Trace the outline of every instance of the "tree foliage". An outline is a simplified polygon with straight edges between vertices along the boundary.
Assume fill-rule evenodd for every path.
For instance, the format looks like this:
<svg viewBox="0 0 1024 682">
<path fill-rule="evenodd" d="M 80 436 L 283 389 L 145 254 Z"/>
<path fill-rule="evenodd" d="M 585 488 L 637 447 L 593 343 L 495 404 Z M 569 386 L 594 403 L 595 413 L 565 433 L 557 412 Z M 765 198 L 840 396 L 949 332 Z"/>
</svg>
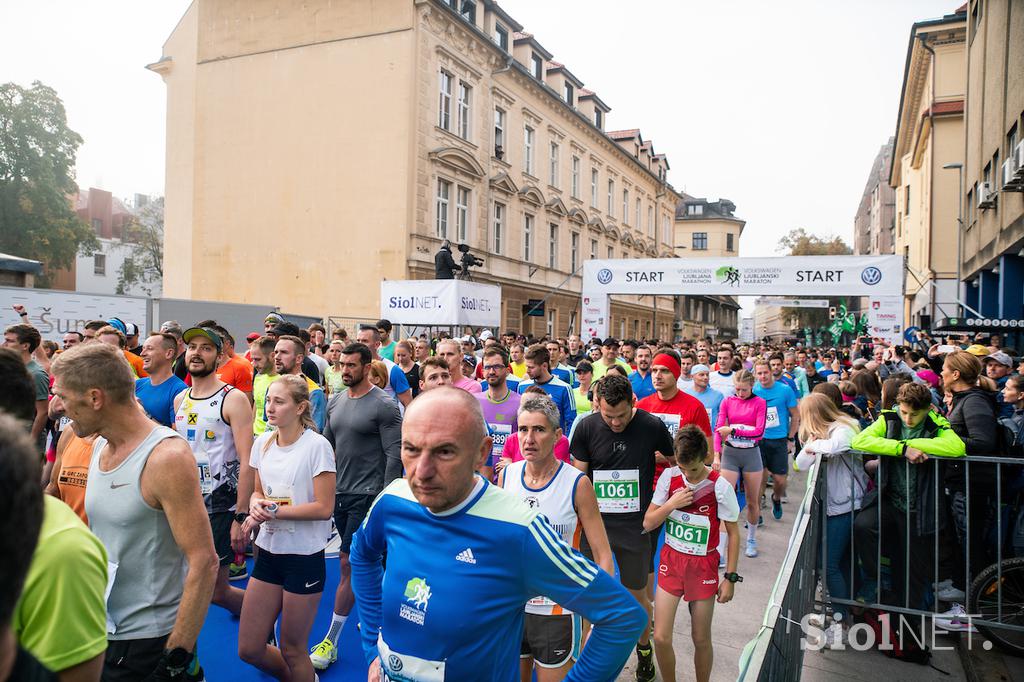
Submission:
<svg viewBox="0 0 1024 682">
<path fill-rule="evenodd" d="M 76 215 L 71 204 L 71 198 L 77 191 L 74 175 L 76 153 L 83 139 L 68 127 L 63 103 L 53 89 L 35 80 L 29 89 L 13 83 L 0 84 L 0 251 L 45 262 L 49 268 L 69 268 L 80 250 L 88 254 L 96 249 L 97 242 L 91 228 Z"/>
<path fill-rule="evenodd" d="M 164 208 L 164 198 L 161 197 L 148 203 L 139 209 L 125 227 L 122 248 L 126 249 L 125 258 L 119 270 L 116 292 L 120 294 L 127 294 L 137 287 L 147 295 L 153 295 L 155 289 L 162 284 L 163 270 Z"/>
<path fill-rule="evenodd" d="M 821 237 L 815 234 L 810 234 L 803 228 L 795 228 L 780 239 L 777 250 L 787 255 L 798 256 L 818 256 L 851 255 L 854 251 L 841 237 L 833 235 Z M 799 329 L 809 327 L 817 329 L 831 323 L 827 310 L 811 308 L 794 308 L 786 307 L 781 310 L 783 318 L 787 319 L 795 316 L 799 321 Z M 838 305 L 838 299 L 830 298 L 830 305 Z M 826 291 L 820 293 L 827 295 Z"/>
</svg>

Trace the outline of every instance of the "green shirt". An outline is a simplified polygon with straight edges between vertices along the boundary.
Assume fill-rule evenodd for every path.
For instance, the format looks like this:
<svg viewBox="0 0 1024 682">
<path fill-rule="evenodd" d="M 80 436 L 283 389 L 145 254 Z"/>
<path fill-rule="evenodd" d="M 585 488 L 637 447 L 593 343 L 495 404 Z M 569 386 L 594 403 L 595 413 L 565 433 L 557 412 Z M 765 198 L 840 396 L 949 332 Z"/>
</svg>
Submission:
<svg viewBox="0 0 1024 682">
<path fill-rule="evenodd" d="M 18 642 L 50 670 L 58 672 L 90 660 L 105 651 L 107 645 L 106 606 L 105 593 L 108 571 L 107 553 L 101 542 L 65 503 L 47 494 L 44 498 L 44 519 L 28 575 L 13 617 L 12 627 Z"/>
<path fill-rule="evenodd" d="M 397 342 L 393 340 L 392 342 L 385 346 L 382 346 L 378 351 L 380 356 L 394 362 L 394 353 Z"/>
<path fill-rule="evenodd" d="M 907 511 L 909 502 L 909 511 L 915 511 L 917 495 L 917 477 L 913 475 L 914 467 L 919 466 L 910 463 L 904 457 L 894 462 L 888 471 L 890 478 L 888 484 L 889 496 L 894 507 L 902 512 Z M 906 441 L 920 437 L 924 430 L 925 419 L 913 429 L 902 423 L 901 440 Z"/>
<path fill-rule="evenodd" d="M 258 436 L 266 431 L 267 427 L 265 411 L 265 401 L 270 385 L 281 376 L 278 374 L 269 374 L 259 373 L 254 376 L 253 381 L 254 417 L 253 429 L 254 435 Z"/>
<path fill-rule="evenodd" d="M 600 359 L 592 363 L 593 369 L 593 381 L 598 380 L 606 374 L 609 367 L 605 365 L 603 360 Z M 633 371 L 629 364 L 620 358 L 617 358 L 615 363 L 624 369 L 627 376 Z"/>
<path fill-rule="evenodd" d="M 572 388 L 575 399 L 577 411 L 578 415 L 586 414 L 592 411 L 592 406 L 591 401 L 587 399 L 587 392 L 581 392 L 581 387 L 577 387 L 573 389 Z"/>
<path fill-rule="evenodd" d="M 334 367 L 329 365 L 326 370 L 325 377 L 325 382 L 329 390 L 329 394 L 333 396 L 348 389 L 344 384 L 342 378 L 342 374 L 340 370 L 335 370 Z"/>
</svg>

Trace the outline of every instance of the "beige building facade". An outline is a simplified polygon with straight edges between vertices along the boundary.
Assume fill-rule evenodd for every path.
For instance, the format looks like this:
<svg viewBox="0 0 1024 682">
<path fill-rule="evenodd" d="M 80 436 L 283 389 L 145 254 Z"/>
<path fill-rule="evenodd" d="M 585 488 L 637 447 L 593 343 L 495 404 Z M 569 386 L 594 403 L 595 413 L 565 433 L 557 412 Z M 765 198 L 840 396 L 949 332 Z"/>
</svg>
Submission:
<svg viewBox="0 0 1024 682">
<path fill-rule="evenodd" d="M 985 317 L 1024 321 L 1024 159 L 1024 6 L 1014 0 L 971 0 L 967 13 L 967 96 L 965 134 L 964 195 L 965 217 L 963 273 L 965 302 Z M 1024 339 L 1018 330 L 1009 330 L 1012 341 L 1006 344 L 1020 349 Z"/>
<path fill-rule="evenodd" d="M 959 176 L 957 171 L 943 166 L 963 162 L 963 118 L 966 83 L 966 15 L 961 12 L 913 24 L 910 36 L 889 183 L 896 196 L 895 227 L 895 254 L 904 256 L 907 267 L 904 314 L 905 325 L 929 326 L 933 320 L 956 313 L 956 290 Z"/>
<path fill-rule="evenodd" d="M 872 164 L 854 222 L 854 243 L 853 247 L 855 255 L 886 255 L 894 253 L 895 192 L 888 182 L 892 165 L 894 138 L 890 138 L 887 143 L 880 148 Z"/>
<path fill-rule="evenodd" d="M 497 4 L 489 1 L 393 0 L 318 0 L 285 4 L 259 0 L 195 0 L 165 43 L 162 58 L 148 67 L 163 77 L 168 93 L 164 289 L 167 296 L 247 303 L 267 301 L 304 314 L 375 319 L 379 313 L 379 282 L 385 279 L 433 279 L 433 258 L 444 239 L 464 244 L 485 261 L 472 279 L 502 286 L 501 327 L 537 334 L 578 331 L 580 275 L 584 259 L 672 257 L 676 203 L 682 198 L 667 181 L 668 161 L 638 129 L 606 132 L 607 104 Z M 610 330 L 621 336 L 671 338 L 674 314 L 672 297 L 612 297 Z M 545 317 L 524 317 L 524 305 L 544 298 Z"/>
</svg>

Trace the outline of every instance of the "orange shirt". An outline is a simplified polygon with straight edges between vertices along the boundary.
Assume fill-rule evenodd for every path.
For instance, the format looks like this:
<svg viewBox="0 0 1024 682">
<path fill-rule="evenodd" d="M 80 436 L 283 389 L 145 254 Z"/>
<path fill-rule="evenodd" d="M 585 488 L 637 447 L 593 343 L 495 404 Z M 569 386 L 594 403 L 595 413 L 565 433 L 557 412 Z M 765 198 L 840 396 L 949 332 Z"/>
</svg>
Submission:
<svg viewBox="0 0 1024 682">
<path fill-rule="evenodd" d="M 60 499 L 70 506 L 75 513 L 88 525 L 88 521 L 84 504 L 88 473 L 93 447 L 93 441 L 81 438 L 72 433 L 71 439 L 66 446 L 61 456 L 61 467 L 58 474 L 57 483 Z"/>
<path fill-rule="evenodd" d="M 218 377 L 226 383 L 244 392 L 252 392 L 253 388 L 253 367 L 243 356 L 235 355 L 222 365 L 217 372 Z"/>
<path fill-rule="evenodd" d="M 123 350 L 124 355 L 138 378 L 149 377 L 148 373 L 143 368 L 143 361 L 141 357 L 127 350 Z"/>
</svg>

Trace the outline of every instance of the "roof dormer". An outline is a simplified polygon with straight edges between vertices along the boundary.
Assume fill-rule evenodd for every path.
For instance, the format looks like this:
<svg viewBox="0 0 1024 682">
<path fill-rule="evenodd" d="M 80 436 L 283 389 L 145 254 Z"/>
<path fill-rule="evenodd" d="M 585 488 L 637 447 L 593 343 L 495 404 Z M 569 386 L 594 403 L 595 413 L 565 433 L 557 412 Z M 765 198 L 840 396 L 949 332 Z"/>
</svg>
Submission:
<svg viewBox="0 0 1024 682">
<path fill-rule="evenodd" d="M 547 78 L 546 82 L 561 98 L 569 106 L 575 108 L 583 83 L 568 70 L 563 64 L 550 60 L 546 70 Z"/>
<path fill-rule="evenodd" d="M 581 88 L 578 93 L 577 102 L 579 111 L 590 120 L 591 123 L 600 130 L 604 130 L 604 124 L 607 113 L 611 111 L 610 107 L 600 99 L 596 93 L 585 88 Z"/>
<path fill-rule="evenodd" d="M 529 71 L 532 76 L 540 82 L 545 82 L 546 61 L 552 59 L 552 54 L 545 49 L 530 33 L 516 32 L 513 38 L 513 57 Z"/>
</svg>

